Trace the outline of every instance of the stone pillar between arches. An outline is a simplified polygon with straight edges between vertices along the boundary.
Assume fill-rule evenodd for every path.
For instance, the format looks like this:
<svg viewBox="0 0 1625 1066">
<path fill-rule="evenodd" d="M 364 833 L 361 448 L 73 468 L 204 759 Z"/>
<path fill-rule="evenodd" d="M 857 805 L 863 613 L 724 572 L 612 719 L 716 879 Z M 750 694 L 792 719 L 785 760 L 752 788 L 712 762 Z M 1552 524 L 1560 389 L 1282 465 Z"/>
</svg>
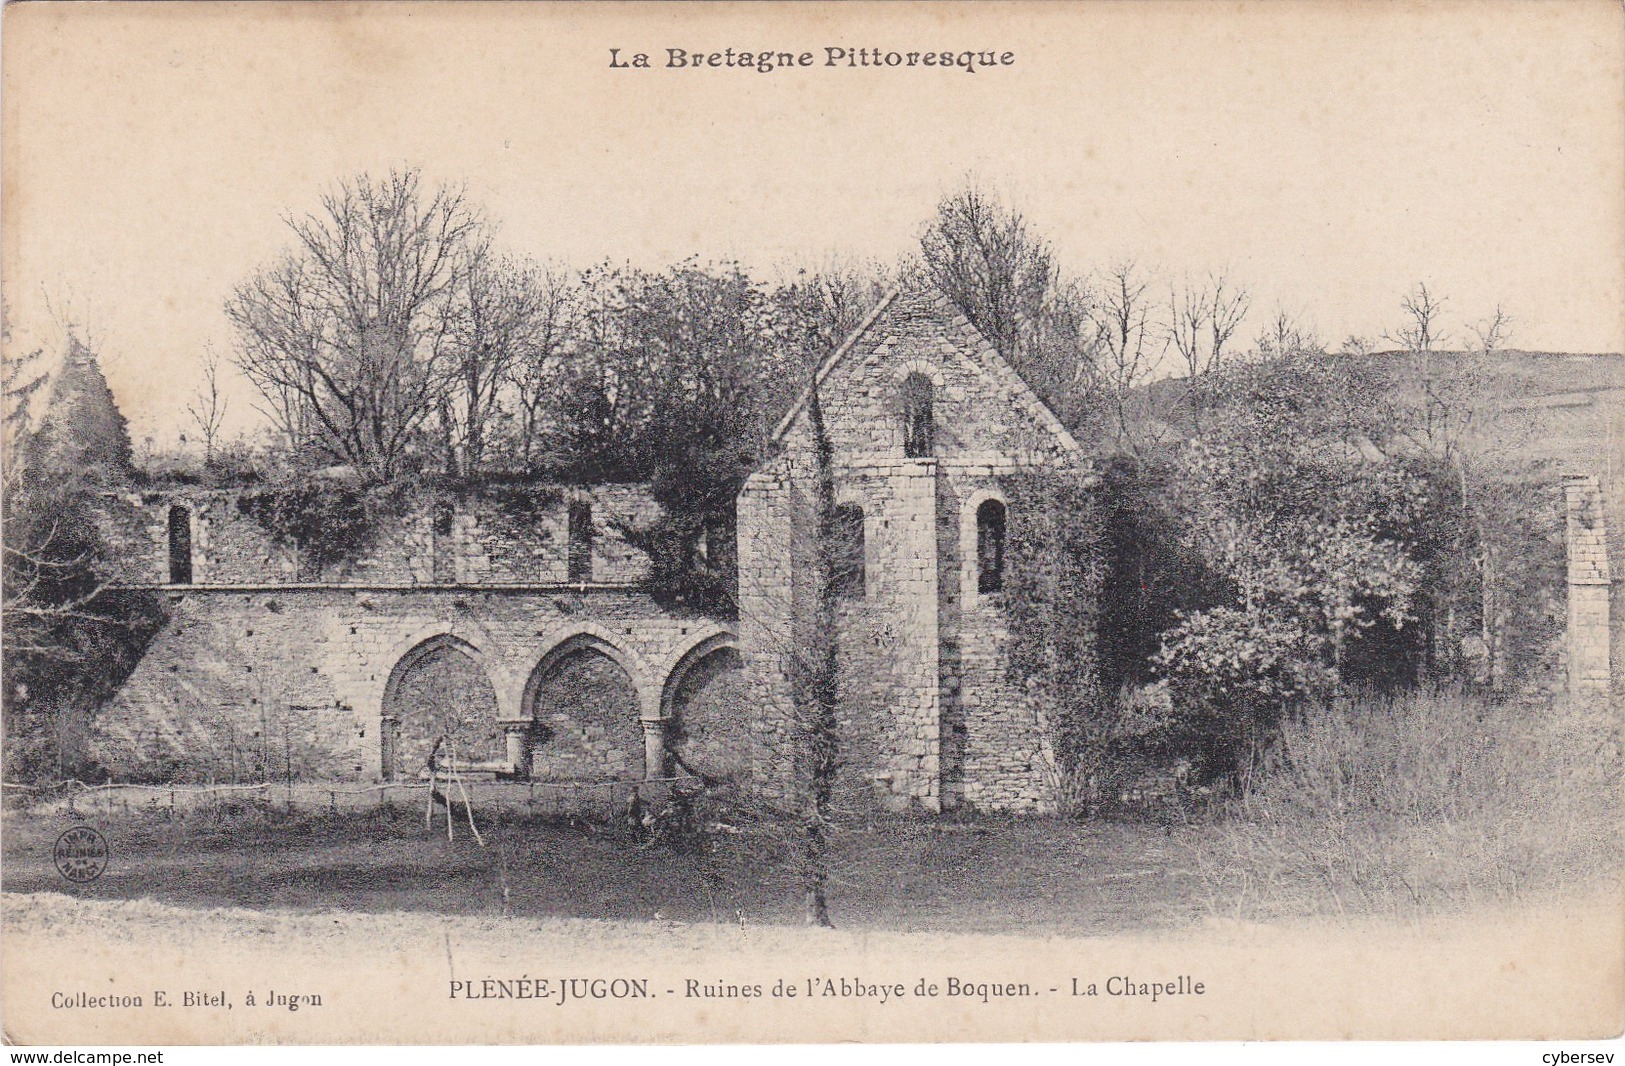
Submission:
<svg viewBox="0 0 1625 1066">
<path fill-rule="evenodd" d="M 504 731 L 506 747 L 506 758 L 510 771 L 516 779 L 524 780 L 530 778 L 531 768 L 531 746 L 532 724 L 531 719 L 500 719 L 499 724 Z"/>
<path fill-rule="evenodd" d="M 652 719 L 644 718 L 641 723 L 644 738 L 645 780 L 653 780 L 669 776 L 669 761 L 666 746 L 666 721 L 662 719 Z"/>
</svg>

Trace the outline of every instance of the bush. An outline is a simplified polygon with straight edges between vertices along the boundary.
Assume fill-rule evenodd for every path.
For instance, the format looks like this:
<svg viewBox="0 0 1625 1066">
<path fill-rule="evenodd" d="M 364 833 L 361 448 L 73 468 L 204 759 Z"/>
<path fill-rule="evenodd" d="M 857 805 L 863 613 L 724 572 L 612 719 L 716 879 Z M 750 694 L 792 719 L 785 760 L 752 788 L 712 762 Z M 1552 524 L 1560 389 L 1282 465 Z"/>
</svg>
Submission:
<svg viewBox="0 0 1625 1066">
<path fill-rule="evenodd" d="M 1532 893 L 1582 886 L 1619 871 L 1620 755 L 1615 714 L 1609 706 L 1562 699 L 1494 702 L 1449 689 L 1392 698 L 1339 699 L 1284 721 L 1278 745 L 1220 828 L 1218 853 L 1200 856 L 1215 902 L 1242 912 L 1403 912 L 1523 898 Z"/>
</svg>

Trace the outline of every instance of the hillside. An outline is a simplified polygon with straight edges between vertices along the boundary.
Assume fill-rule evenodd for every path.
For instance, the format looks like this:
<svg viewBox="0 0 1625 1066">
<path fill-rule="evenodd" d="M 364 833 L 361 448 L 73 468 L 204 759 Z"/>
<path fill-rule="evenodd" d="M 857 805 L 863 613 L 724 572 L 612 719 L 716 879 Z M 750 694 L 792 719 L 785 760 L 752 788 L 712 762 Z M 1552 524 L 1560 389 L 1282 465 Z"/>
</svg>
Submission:
<svg viewBox="0 0 1625 1066">
<path fill-rule="evenodd" d="M 1619 488 L 1623 474 L 1619 451 L 1625 440 L 1625 355 L 1564 353 L 1509 350 L 1492 357 L 1483 391 L 1498 414 L 1481 428 L 1493 437 L 1492 450 L 1553 464 L 1555 477 L 1571 473 L 1592 473 L 1605 484 Z M 1183 436 L 1187 422 L 1183 401 L 1186 391 L 1185 378 L 1169 378 L 1141 387 L 1142 417 L 1164 429 L 1174 439 Z M 1364 359 L 1395 391 L 1395 400 L 1418 386 L 1407 353 L 1392 351 L 1359 356 L 1327 355 L 1330 360 Z M 1446 380 L 1467 364 L 1468 352 L 1435 352 L 1429 376 Z"/>
</svg>

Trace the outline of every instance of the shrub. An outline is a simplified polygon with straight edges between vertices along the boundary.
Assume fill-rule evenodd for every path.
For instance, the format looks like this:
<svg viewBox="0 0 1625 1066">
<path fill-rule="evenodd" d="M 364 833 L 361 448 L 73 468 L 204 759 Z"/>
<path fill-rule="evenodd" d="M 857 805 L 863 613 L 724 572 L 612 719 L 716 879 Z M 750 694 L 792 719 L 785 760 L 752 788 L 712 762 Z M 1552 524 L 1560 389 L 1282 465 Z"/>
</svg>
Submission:
<svg viewBox="0 0 1625 1066">
<path fill-rule="evenodd" d="M 1217 855 L 1200 856 L 1216 903 L 1265 912 L 1403 912 L 1523 898 L 1535 892 L 1577 887 L 1618 872 L 1620 756 L 1615 713 L 1606 705 L 1557 699 L 1493 702 L 1452 689 L 1393 698 L 1341 699 L 1309 708 L 1283 722 L 1278 745 L 1220 828 Z"/>
</svg>

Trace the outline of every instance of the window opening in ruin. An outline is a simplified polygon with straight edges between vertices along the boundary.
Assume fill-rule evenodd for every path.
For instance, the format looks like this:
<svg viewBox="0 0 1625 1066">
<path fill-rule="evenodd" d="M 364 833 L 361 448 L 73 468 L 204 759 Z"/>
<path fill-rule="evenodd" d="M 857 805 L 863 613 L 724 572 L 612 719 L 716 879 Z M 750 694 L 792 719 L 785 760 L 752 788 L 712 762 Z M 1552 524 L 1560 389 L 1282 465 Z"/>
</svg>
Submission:
<svg viewBox="0 0 1625 1066">
<path fill-rule="evenodd" d="M 572 583 L 587 583 L 593 580 L 593 551 L 594 527 L 591 501 L 575 500 L 570 503 L 568 514 L 568 555 L 567 559 L 568 581 Z"/>
<path fill-rule="evenodd" d="M 1003 580 L 1006 522 L 1006 509 L 1003 503 L 992 498 L 983 502 L 977 510 L 977 537 L 978 593 L 999 592 L 1003 587 Z"/>
<path fill-rule="evenodd" d="M 861 507 L 851 504 L 838 506 L 834 512 L 831 581 L 834 593 L 844 598 L 862 598 L 865 593 L 865 544 L 864 513 Z"/>
<path fill-rule="evenodd" d="M 905 456 L 911 458 L 924 458 L 933 455 L 934 437 L 934 385 L 930 378 L 915 371 L 908 375 L 902 383 L 900 397 L 903 421 Z"/>
<path fill-rule="evenodd" d="M 188 507 L 172 506 L 168 514 L 168 531 L 169 583 L 178 585 L 193 583 L 193 570 L 191 534 L 191 515 Z"/>
</svg>

